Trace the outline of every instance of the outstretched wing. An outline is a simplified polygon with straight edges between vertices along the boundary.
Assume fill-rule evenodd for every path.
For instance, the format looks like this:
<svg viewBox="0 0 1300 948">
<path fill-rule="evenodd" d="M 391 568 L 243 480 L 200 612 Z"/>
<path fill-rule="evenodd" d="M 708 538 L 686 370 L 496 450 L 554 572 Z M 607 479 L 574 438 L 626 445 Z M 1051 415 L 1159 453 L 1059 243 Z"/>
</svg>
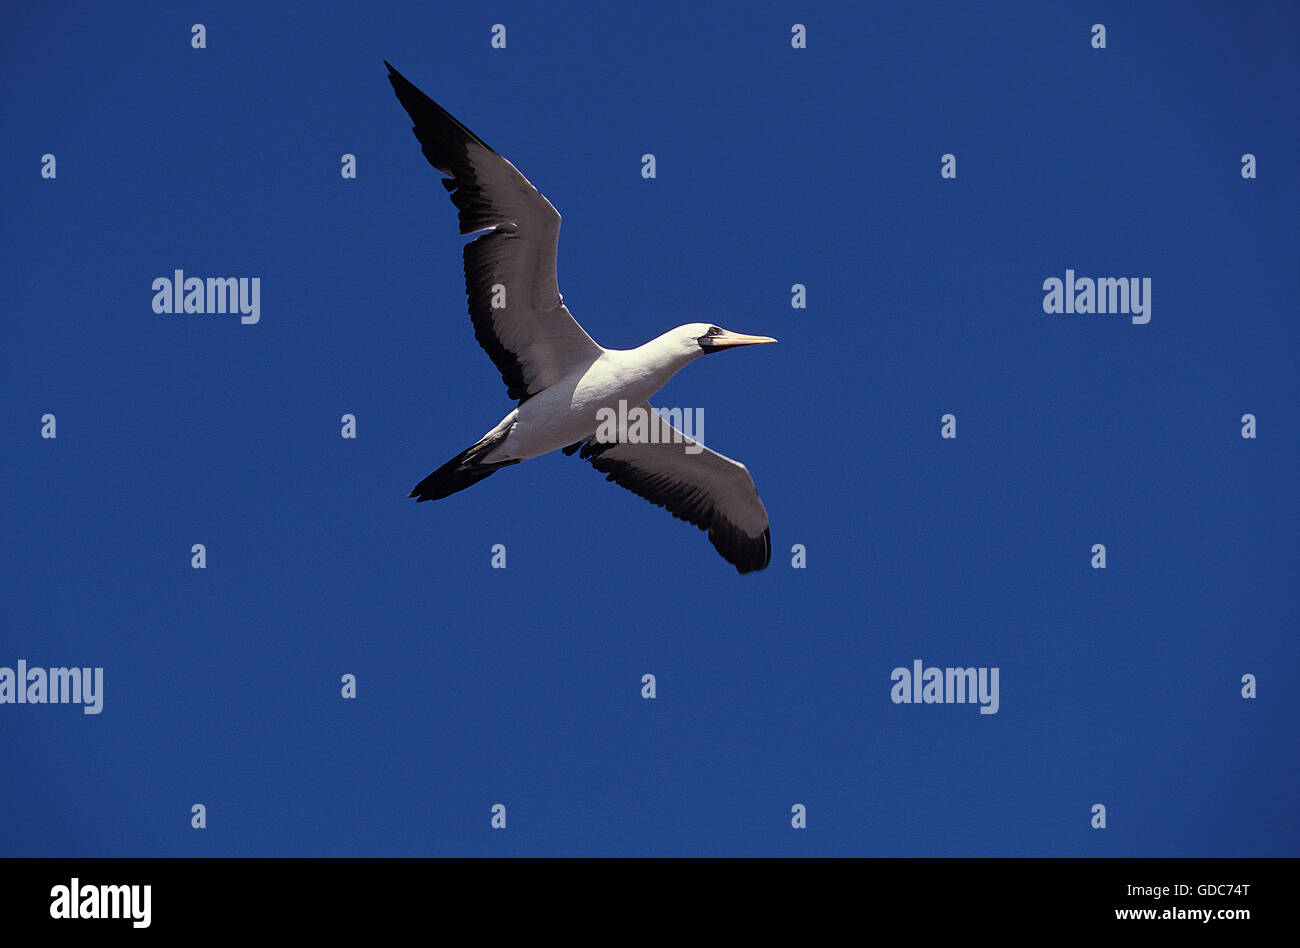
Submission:
<svg viewBox="0 0 1300 948">
<path fill-rule="evenodd" d="M 766 568 L 770 563 L 771 548 L 768 516 L 746 467 L 693 441 L 657 414 L 646 402 L 637 407 L 649 413 L 648 441 L 607 443 L 590 439 L 581 446 L 579 454 L 610 480 L 706 531 L 717 551 L 742 574 Z"/>
<path fill-rule="evenodd" d="M 557 285 L 556 260 L 561 215 L 511 164 L 387 64 L 395 94 L 414 122 L 413 130 L 430 165 L 448 177 L 442 181 L 458 211 L 461 235 L 487 230 L 464 247 L 464 265 L 468 303 L 476 338 L 500 371 L 511 398 L 523 401 L 597 358 L 602 350 L 580 327 L 563 304 Z"/>
</svg>

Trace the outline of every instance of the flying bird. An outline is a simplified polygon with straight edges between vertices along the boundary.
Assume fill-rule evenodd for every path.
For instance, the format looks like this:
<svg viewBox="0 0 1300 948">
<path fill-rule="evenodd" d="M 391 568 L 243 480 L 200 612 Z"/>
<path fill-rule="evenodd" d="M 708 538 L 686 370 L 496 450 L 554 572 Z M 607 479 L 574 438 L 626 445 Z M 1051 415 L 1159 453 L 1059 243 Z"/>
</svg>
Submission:
<svg viewBox="0 0 1300 948">
<path fill-rule="evenodd" d="M 705 322 L 679 326 L 631 350 L 606 349 L 593 341 L 564 306 L 557 282 L 556 259 L 561 216 L 545 197 L 510 163 L 385 62 L 398 100 L 411 117 L 415 135 L 458 210 L 461 235 L 481 234 L 465 244 L 463 255 L 469 312 L 478 342 L 494 362 L 517 406 L 477 442 L 422 479 L 408 495 L 420 502 L 440 499 L 471 486 L 502 468 L 561 448 L 567 456 L 575 452 L 614 482 L 704 530 L 717 551 L 742 574 L 767 568 L 771 552 L 768 516 L 746 466 L 696 443 L 655 412 L 647 402 L 686 364 L 703 355 L 754 344 L 775 342 L 771 337 L 739 334 Z M 614 435 L 600 424 L 621 408 L 621 418 L 641 419 Z"/>
</svg>

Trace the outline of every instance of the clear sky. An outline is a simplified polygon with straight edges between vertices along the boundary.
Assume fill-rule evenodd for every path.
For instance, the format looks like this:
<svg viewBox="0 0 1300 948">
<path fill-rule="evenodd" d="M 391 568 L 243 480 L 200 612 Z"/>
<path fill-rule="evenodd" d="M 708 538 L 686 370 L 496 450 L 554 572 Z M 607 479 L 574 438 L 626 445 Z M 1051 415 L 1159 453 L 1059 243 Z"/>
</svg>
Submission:
<svg viewBox="0 0 1300 948">
<path fill-rule="evenodd" d="M 0 855 L 451 855 L 1296 856 L 1297 846 L 1297 272 L 1296 7 L 1283 3 L 502 4 L 38 5 L 11 11 L 0 37 L 0 249 L 3 253 L 4 567 L 0 574 L 0 665 L 103 667 L 102 713 L 64 705 L 0 704 Z M 655 401 L 705 412 L 704 442 L 749 466 L 771 518 L 772 566 L 738 577 L 701 534 L 559 453 L 510 468 L 450 499 L 416 506 L 408 489 L 495 424 L 513 404 L 468 324 L 455 213 L 385 78 L 384 58 L 515 164 L 564 214 L 559 273 L 566 304 L 598 343 L 629 348 L 686 321 L 779 337 L 780 342 L 693 363 Z M 152 282 L 179 269 L 188 276 L 259 278 L 261 319 L 154 313 Z M 999 705 L 893 703 L 891 673 L 914 663 L 999 669 Z M 1150 279 L 1150 318 L 1044 313 L 1045 280 L 1077 276 Z"/>
</svg>

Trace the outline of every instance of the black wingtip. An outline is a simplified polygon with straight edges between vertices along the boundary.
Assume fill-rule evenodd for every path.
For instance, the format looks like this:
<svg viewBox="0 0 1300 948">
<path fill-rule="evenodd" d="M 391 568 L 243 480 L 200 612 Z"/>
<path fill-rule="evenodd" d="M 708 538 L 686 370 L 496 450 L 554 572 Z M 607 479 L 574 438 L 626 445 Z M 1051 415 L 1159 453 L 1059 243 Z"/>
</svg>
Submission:
<svg viewBox="0 0 1300 948">
<path fill-rule="evenodd" d="M 405 88 L 414 88 L 406 77 L 397 70 L 386 60 L 383 61 L 388 70 L 388 78 L 395 91 L 399 93 L 399 99 Z"/>
</svg>

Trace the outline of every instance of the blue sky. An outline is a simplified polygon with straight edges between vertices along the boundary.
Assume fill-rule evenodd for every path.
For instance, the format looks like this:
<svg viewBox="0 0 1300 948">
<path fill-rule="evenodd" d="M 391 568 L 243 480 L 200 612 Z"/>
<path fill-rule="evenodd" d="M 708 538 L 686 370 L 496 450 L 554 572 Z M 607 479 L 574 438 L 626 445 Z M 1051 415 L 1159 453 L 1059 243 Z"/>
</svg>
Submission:
<svg viewBox="0 0 1300 948">
<path fill-rule="evenodd" d="M 0 854 L 24 856 L 405 855 L 1293 856 L 1297 854 L 1297 356 L 1295 8 L 1288 4 L 903 4 L 900 9 L 806 4 L 523 5 L 324 4 L 310 10 L 234 2 L 210 7 L 76 5 L 11 12 L 0 42 L 0 190 L 7 326 L 2 352 L 7 542 L 0 611 L 0 665 L 104 667 L 104 710 L 0 704 Z M 680 323 L 706 321 L 781 341 L 688 366 L 655 403 L 705 410 L 705 442 L 750 467 L 771 518 L 773 565 L 739 577 L 699 533 L 558 453 L 511 468 L 445 501 L 416 506 L 406 491 L 497 422 L 512 406 L 467 320 L 455 214 L 385 79 L 384 58 L 515 164 L 564 214 L 558 274 L 567 305 L 599 343 L 630 348 Z M 180 267 L 189 275 L 260 277 L 262 320 L 154 314 L 151 282 Z M 892 704 L 890 671 L 914 662 L 1000 669 L 1000 707 Z M 1151 278 L 1151 320 L 1043 313 L 1043 280 L 1078 275 Z M 807 49 L 790 48 L 791 24 L 807 25 Z M 1241 698 L 1241 675 L 1258 675 L 1258 698 Z M 191 24 L 207 26 L 207 49 L 190 48 Z M 957 439 L 940 439 L 942 414 L 957 416 Z M 1107 545 L 1107 569 L 1090 568 L 1092 544 Z M 492 24 L 507 26 L 507 49 L 489 47 Z M 342 154 L 357 155 L 356 180 L 339 176 Z M 1091 24 L 1106 24 L 1107 49 L 1091 48 Z M 358 438 L 340 438 L 342 414 L 356 415 Z M 807 286 L 807 309 L 790 307 L 792 284 Z M 190 828 L 192 804 L 207 807 L 207 829 Z M 341 698 L 341 675 L 357 676 L 357 699 Z M 956 155 L 957 178 L 940 178 L 942 154 Z M 488 825 L 495 803 L 509 812 L 504 832 Z M 657 698 L 639 697 L 644 673 L 657 676 Z M 206 545 L 207 568 L 191 569 L 192 544 Z M 793 804 L 807 806 L 807 829 L 790 827 Z M 1240 437 L 1245 412 L 1257 416 L 1258 438 Z M 640 177 L 642 154 L 656 155 L 657 178 Z M 1242 154 L 1256 155 L 1258 178 L 1241 177 Z M 43 414 L 57 416 L 57 439 L 41 438 Z"/>
</svg>

